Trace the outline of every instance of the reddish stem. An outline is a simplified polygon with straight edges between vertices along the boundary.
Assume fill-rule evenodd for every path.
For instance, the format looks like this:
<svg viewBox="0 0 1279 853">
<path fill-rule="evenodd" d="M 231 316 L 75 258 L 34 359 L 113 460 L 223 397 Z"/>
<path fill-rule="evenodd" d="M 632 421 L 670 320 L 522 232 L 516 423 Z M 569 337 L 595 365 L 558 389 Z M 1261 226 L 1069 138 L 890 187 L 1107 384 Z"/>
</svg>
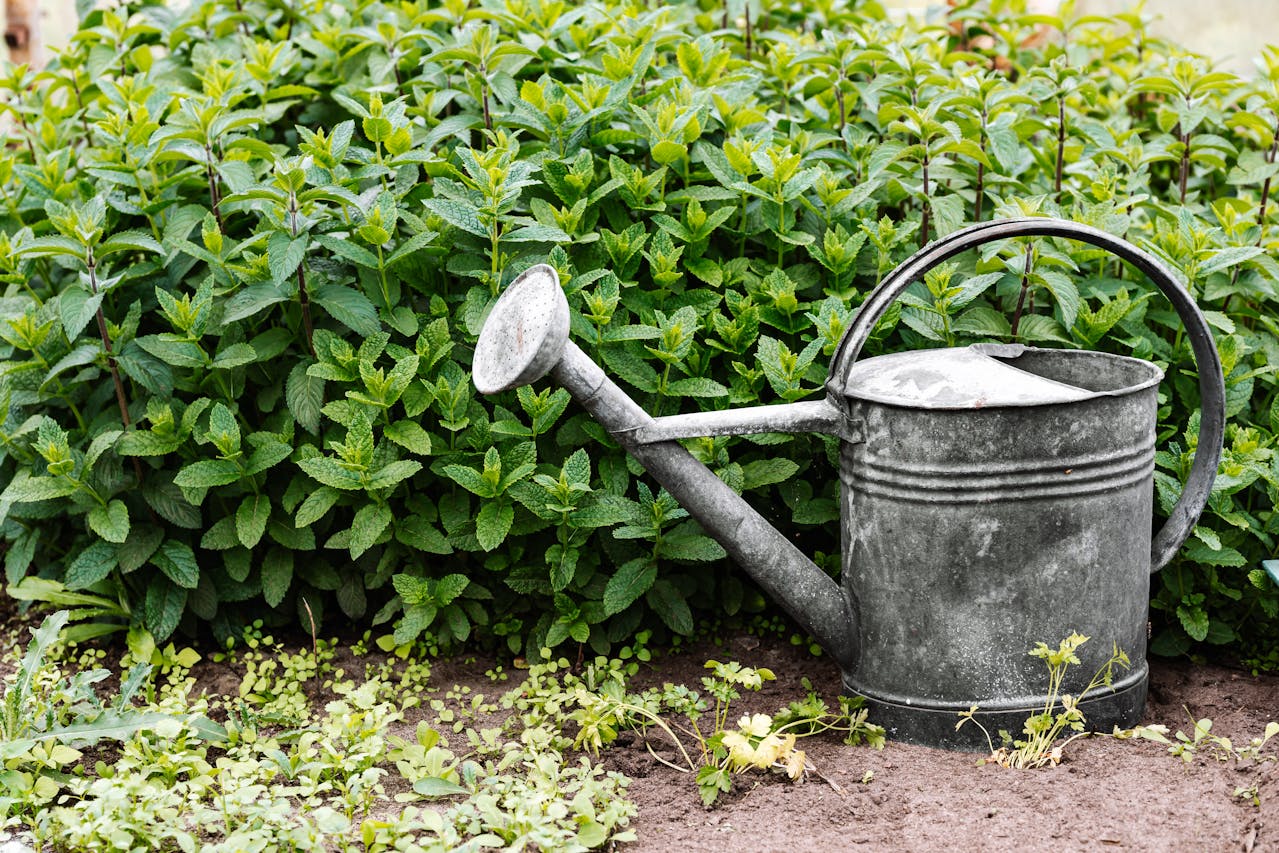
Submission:
<svg viewBox="0 0 1279 853">
<path fill-rule="evenodd" d="M 1032 248 L 1028 243 L 1025 253 L 1025 259 L 1020 291 L 1011 324 L 1011 334 L 1014 339 L 1016 338 L 1029 287 L 1029 275 L 1032 264 Z"/>
</svg>

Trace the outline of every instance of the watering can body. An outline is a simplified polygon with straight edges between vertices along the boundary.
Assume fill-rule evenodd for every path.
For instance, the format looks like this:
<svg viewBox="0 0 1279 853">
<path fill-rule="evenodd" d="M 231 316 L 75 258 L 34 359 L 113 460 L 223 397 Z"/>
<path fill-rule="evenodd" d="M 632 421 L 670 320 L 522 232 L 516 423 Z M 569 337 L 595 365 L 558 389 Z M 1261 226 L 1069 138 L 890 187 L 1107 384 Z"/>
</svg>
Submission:
<svg viewBox="0 0 1279 853">
<path fill-rule="evenodd" d="M 1080 707 L 1091 723 L 1102 729 L 1136 724 L 1144 705 L 1157 390 L 1162 371 L 1149 362 L 1103 353 L 1036 349 L 1007 345 L 980 346 L 883 356 L 857 363 L 844 394 L 849 419 L 859 425 L 860 440 L 840 444 L 844 587 L 857 606 L 860 659 L 843 674 L 845 691 L 866 697 L 873 720 L 902 738 L 934 745 L 977 746 L 985 740 L 979 729 L 955 731 L 958 713 L 978 705 L 978 718 L 989 731 L 1019 732 L 1029 709 L 1045 707 L 1047 674 L 1043 661 L 1026 654 L 1035 640 L 1055 643 L 1075 631 L 1093 639 L 1078 652 L 1091 664 L 1069 672 L 1064 691 L 1078 695 L 1115 645 L 1127 653 L 1134 665 Z"/>
<path fill-rule="evenodd" d="M 845 692 L 866 698 L 874 720 L 896 739 L 949 748 L 984 749 L 986 737 L 975 725 L 956 730 L 957 715 L 977 706 L 976 718 L 989 731 L 1019 731 L 1027 715 L 1045 709 L 1048 678 L 1043 662 L 1026 653 L 1037 642 L 1055 643 L 1075 631 L 1091 638 L 1061 688 L 1076 696 L 1117 647 L 1133 665 L 1080 705 L 1092 729 L 1134 725 L 1144 709 L 1147 675 L 1145 652 L 1150 574 L 1171 559 L 1206 503 L 1219 458 L 1224 421 L 1224 385 L 1212 335 L 1187 292 L 1154 258 L 1104 232 L 1058 220 L 1036 219 L 986 223 L 957 232 L 915 254 L 868 297 L 835 354 L 824 400 L 659 418 L 650 417 L 568 339 L 568 305 L 551 268 L 536 267 L 517 279 L 494 307 L 477 346 L 473 377 L 478 390 L 491 393 L 527 384 L 548 373 L 568 390 L 838 662 Z M 856 359 L 860 349 L 891 302 L 933 265 L 986 241 L 1019 236 L 1053 236 L 1084 240 L 1126 259 L 1158 284 L 1182 316 L 1198 366 L 1202 406 L 1198 451 L 1180 501 L 1151 544 L 1158 367 L 1142 360 L 1096 352 L 1043 350 L 1002 343 Z M 839 436 L 843 559 L 840 583 L 835 582 L 677 442 L 693 436 L 814 431 Z"/>
</svg>

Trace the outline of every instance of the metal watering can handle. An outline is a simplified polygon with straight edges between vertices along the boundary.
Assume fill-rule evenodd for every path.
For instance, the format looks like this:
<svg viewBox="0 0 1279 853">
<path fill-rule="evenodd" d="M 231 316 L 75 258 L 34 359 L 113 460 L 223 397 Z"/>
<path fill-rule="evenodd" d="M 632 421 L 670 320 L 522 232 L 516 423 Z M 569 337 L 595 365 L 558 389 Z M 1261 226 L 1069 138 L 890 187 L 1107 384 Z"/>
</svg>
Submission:
<svg viewBox="0 0 1279 853">
<path fill-rule="evenodd" d="M 878 320 L 904 291 L 934 267 L 952 257 L 984 243 L 1016 237 L 1038 236 L 1059 237 L 1088 243 L 1118 256 L 1145 274 L 1171 302 L 1186 328 L 1197 365 L 1201 400 L 1200 433 L 1190 475 L 1176 506 L 1152 542 L 1152 573 L 1168 563 L 1191 532 L 1210 495 L 1221 455 L 1225 416 L 1224 406 L 1225 390 L 1220 360 L 1208 324 L 1193 299 L 1166 267 L 1149 254 L 1130 243 L 1098 229 L 1059 219 L 1027 218 L 981 223 L 959 230 L 919 250 L 889 275 L 863 304 L 853 323 L 843 336 L 833 359 L 827 383 L 832 403 L 839 400 L 851 368 Z"/>
</svg>

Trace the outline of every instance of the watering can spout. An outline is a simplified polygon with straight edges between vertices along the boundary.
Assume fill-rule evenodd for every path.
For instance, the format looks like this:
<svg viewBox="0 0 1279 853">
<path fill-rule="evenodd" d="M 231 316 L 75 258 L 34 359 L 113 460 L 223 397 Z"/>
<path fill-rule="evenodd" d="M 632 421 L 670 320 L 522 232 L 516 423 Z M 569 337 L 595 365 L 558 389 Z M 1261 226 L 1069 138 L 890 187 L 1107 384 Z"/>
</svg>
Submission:
<svg viewBox="0 0 1279 853">
<path fill-rule="evenodd" d="M 562 386 L 717 540 L 740 566 L 846 669 L 857 656 L 857 633 L 852 606 L 843 589 L 716 475 L 676 441 L 682 437 L 770 432 L 826 432 L 854 439 L 853 431 L 833 403 L 819 401 L 715 413 L 712 419 L 697 414 L 654 419 L 604 374 L 603 370 L 569 338 L 569 309 L 554 268 L 537 264 L 514 281 L 498 301 L 482 329 L 473 364 L 473 380 L 478 390 L 489 395 L 529 384 L 548 374 Z"/>
</svg>

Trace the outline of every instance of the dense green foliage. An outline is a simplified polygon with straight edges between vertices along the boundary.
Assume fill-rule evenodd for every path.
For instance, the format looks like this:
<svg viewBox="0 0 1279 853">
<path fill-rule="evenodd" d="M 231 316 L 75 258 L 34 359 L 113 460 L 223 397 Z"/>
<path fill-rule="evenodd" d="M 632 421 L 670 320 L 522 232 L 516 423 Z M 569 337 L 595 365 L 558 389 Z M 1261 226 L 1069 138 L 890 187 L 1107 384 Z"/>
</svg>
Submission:
<svg viewBox="0 0 1279 853">
<path fill-rule="evenodd" d="M 815 1 L 765 8 L 755 0 L 649 9 L 643 3 L 467 2 L 332 3 L 205 0 L 182 12 L 146 4 L 89 13 L 72 46 L 42 73 L 11 67 L 0 82 L 13 140 L 0 158 L 0 328 L 5 420 L 0 425 L 0 510 L 8 581 L 34 573 L 114 601 L 159 639 L 207 620 L 222 637 L 265 608 L 302 620 L 394 620 L 396 640 L 502 638 L 515 649 L 583 642 L 600 651 L 646 624 L 688 634 L 696 614 L 732 614 L 765 606 L 723 554 L 559 389 L 478 400 L 467 374 L 473 344 L 490 301 L 523 268 L 549 258 L 569 292 L 575 338 L 655 414 L 797 399 L 820 392 L 827 360 L 855 307 L 882 275 L 926 239 L 991 216 L 1052 213 L 1099 226 L 1150 249 L 1182 273 L 1215 327 L 1228 375 L 1229 437 L 1216 492 L 1194 539 L 1156 581 L 1157 651 L 1236 642 L 1250 656 L 1279 636 L 1279 594 L 1261 564 L 1276 553 L 1279 459 L 1272 452 L 1279 416 L 1272 365 L 1279 364 L 1272 180 L 1278 169 L 1279 53 L 1254 83 L 1217 72 L 1147 35 L 1142 20 L 1058 20 L 1017 14 L 1016 3 L 962 4 L 948 30 L 896 26 L 873 5 Z M 1083 246 L 1044 240 L 996 246 L 936 272 L 884 321 L 872 351 L 994 339 L 1094 347 L 1151 358 L 1168 368 L 1160 413 L 1159 500 L 1165 512 L 1177 496 L 1195 438 L 1195 370 L 1174 313 L 1129 271 Z M 836 478 L 822 437 L 764 437 L 694 441 L 689 447 L 836 571 Z"/>
</svg>

